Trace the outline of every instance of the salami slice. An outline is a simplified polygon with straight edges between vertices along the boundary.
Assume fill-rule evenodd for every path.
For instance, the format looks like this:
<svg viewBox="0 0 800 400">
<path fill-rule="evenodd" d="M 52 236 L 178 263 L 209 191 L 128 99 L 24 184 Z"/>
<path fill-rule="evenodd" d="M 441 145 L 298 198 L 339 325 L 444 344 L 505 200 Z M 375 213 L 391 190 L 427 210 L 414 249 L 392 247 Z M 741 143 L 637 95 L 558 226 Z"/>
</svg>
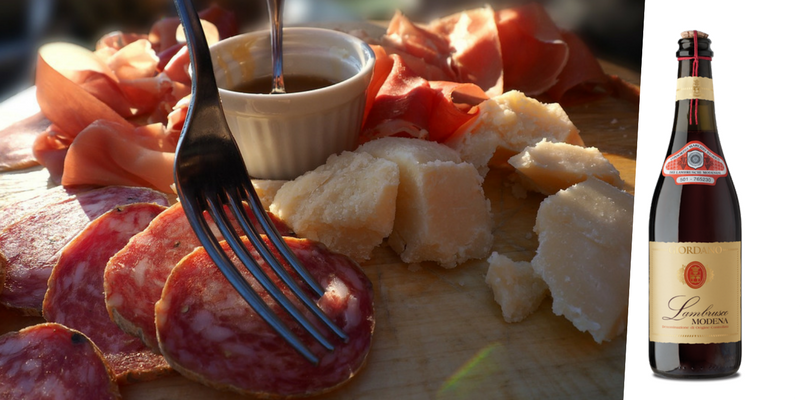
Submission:
<svg viewBox="0 0 800 400">
<path fill-rule="evenodd" d="M 109 260 L 105 272 L 105 293 L 108 312 L 123 331 L 139 337 L 152 349 L 158 351 L 158 345 L 154 320 L 154 306 L 161 296 L 163 286 L 172 269 L 182 258 L 201 245 L 190 225 L 180 204 L 177 203 L 156 217 L 147 229 L 133 237 L 127 245 Z M 284 223 L 273 217 L 273 221 L 283 234 L 287 234 L 289 230 Z"/>
<path fill-rule="evenodd" d="M 22 218 L 26 215 L 34 212 L 47 205 L 64 200 L 81 191 L 80 189 L 67 189 L 62 186 L 57 186 L 47 190 L 43 193 L 27 199 L 12 203 L 0 208 L 0 232 Z"/>
<path fill-rule="evenodd" d="M 137 202 L 146 202 L 167 205 L 166 194 L 149 189 L 132 187 L 111 186 L 80 193 L 65 200 L 47 205 L 17 221 L 0 233 L 0 250 L 6 258 L 0 268 L 6 268 L 6 279 L 3 291 L 0 295 L 0 303 L 12 308 L 17 308 L 30 315 L 39 315 L 50 274 L 58 258 L 59 250 L 84 228 L 88 223 L 114 207 Z"/>
<path fill-rule="evenodd" d="M 262 297 L 320 359 L 318 367 L 309 363 L 257 315 L 227 281 L 203 248 L 199 248 L 183 259 L 173 270 L 166 283 L 160 300 L 156 305 L 156 320 L 158 337 L 162 352 L 172 367 L 189 378 L 213 387 L 259 397 L 288 397 L 312 395 L 332 390 L 350 379 L 364 364 L 370 347 L 374 324 L 373 292 L 371 282 L 356 263 L 346 256 L 332 252 L 323 245 L 306 239 L 286 238 L 287 243 L 299 259 L 327 291 L 318 302 L 323 311 L 350 336 L 347 343 L 343 343 L 324 327 L 319 327 L 337 347 L 330 353 L 317 343 L 259 287 Z M 236 261 L 253 288 L 259 286 L 249 273 Z M 283 285 L 268 266 L 261 266 L 274 281 Z M 222 248 L 235 260 L 226 242 Z M 245 239 L 245 243 L 252 252 L 252 246 Z"/>
<path fill-rule="evenodd" d="M 106 309 L 103 290 L 103 274 L 109 258 L 122 248 L 133 235 L 143 230 L 165 207 L 150 203 L 137 203 L 114 208 L 93 221 L 61 251 L 61 255 L 51 274 L 43 305 L 43 315 L 46 320 L 60 323 L 71 328 L 78 329 L 89 337 L 98 346 L 111 368 L 118 384 L 124 384 L 153 379 L 171 371 L 163 357 L 153 352 L 137 338 L 120 330 L 110 318 Z"/>
<path fill-rule="evenodd" d="M 84 334 L 55 323 L 44 323 L 25 328 L 19 331 L 0 336 L 0 398 L 21 400 L 30 399 L 82 399 L 87 400 L 122 399 L 119 390 L 111 375 L 111 371 L 96 346 Z"/>
</svg>

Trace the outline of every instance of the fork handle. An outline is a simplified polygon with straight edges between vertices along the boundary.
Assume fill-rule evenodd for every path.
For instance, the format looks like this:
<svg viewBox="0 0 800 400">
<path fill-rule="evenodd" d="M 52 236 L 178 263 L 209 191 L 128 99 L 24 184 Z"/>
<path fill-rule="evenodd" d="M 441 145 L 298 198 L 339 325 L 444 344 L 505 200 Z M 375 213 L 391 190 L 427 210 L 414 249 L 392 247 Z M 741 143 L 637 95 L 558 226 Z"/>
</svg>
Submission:
<svg viewBox="0 0 800 400">
<path fill-rule="evenodd" d="M 271 38 L 273 78 L 272 94 L 279 94 L 286 93 L 283 72 L 283 19 L 282 17 L 284 0 L 268 0 L 268 5 L 271 22 Z"/>
<path fill-rule="evenodd" d="M 213 101 L 220 102 L 219 97 L 219 92 L 217 87 L 209 48 L 198 13 L 194 7 L 191 0 L 175 0 L 174 2 L 178 11 L 184 30 L 189 53 L 193 76 L 192 83 L 192 94 L 196 101 Z"/>
</svg>

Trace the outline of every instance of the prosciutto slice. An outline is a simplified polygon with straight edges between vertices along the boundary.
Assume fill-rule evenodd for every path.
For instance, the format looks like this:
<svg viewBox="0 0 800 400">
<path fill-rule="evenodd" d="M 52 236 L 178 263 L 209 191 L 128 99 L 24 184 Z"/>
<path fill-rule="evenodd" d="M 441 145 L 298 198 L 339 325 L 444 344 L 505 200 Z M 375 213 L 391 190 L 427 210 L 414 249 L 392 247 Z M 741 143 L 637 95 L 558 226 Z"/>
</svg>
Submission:
<svg viewBox="0 0 800 400">
<path fill-rule="evenodd" d="M 380 42 L 386 53 L 399 56 L 410 70 L 420 77 L 429 81 L 442 80 L 464 83 L 472 83 L 484 90 L 490 98 L 512 90 L 518 90 L 529 96 L 555 102 L 565 99 L 571 102 L 592 100 L 598 96 L 597 88 L 602 88 L 601 95 L 618 93 L 607 85 L 609 79 L 587 47 L 575 34 L 561 30 L 548 15 L 542 5 L 535 3 L 496 11 L 488 6 L 469 10 L 436 19 L 425 25 L 415 24 L 397 12 Z"/>
<path fill-rule="evenodd" d="M 514 89 L 519 90 L 529 96 L 534 96 L 544 92 L 556 83 L 569 58 L 569 46 L 562 38 L 560 30 L 550 18 L 542 6 L 536 2 L 521 7 L 500 10 L 496 17 L 503 57 L 503 63 L 505 90 Z"/>
<path fill-rule="evenodd" d="M 370 109 L 365 121 L 361 137 L 362 142 L 377 138 L 389 136 L 413 137 L 439 141 L 443 141 L 477 116 L 471 104 L 455 104 L 454 98 L 471 99 L 479 101 L 487 98 L 483 90 L 473 84 L 459 84 L 451 82 L 430 82 L 416 74 L 399 55 L 394 54 L 386 56 L 393 62 L 392 68 L 370 105 Z"/>
<path fill-rule="evenodd" d="M 457 82 L 464 82 L 473 83 L 485 91 L 487 96 L 492 97 L 502 94 L 504 87 L 504 74 L 503 67 L 505 63 L 501 53 L 501 44 L 498 28 L 495 22 L 495 12 L 490 6 L 473 9 L 435 20 L 429 26 L 430 31 L 446 38 L 448 42 L 452 67 L 455 73 Z"/>
<path fill-rule="evenodd" d="M 555 99 L 565 105 L 591 100 L 608 94 L 608 87 L 609 77 L 605 74 L 596 58 L 592 55 L 590 50 L 576 34 L 566 31 L 562 31 L 562 36 L 569 47 L 570 53 L 567 63 L 559 76 L 558 82 L 548 89 L 546 93 L 550 98 Z M 598 87 L 603 87 L 604 91 L 594 91 Z"/>
<path fill-rule="evenodd" d="M 388 54 L 398 54 L 415 74 L 431 80 L 443 80 L 454 81 L 458 78 L 450 66 L 450 46 L 446 38 L 440 34 L 429 31 L 415 24 L 404 15 L 398 11 L 394 15 L 380 43 Z"/>
<path fill-rule="evenodd" d="M 0 129 L 0 171 L 7 171 L 20 169 L 35 166 L 37 162 L 32 150 L 36 137 L 50 125 L 50 121 L 46 119 L 42 113 L 38 113 L 13 123 L 10 125 Z"/>
<path fill-rule="evenodd" d="M 166 193 L 171 192 L 170 186 L 174 181 L 173 176 L 174 154 L 177 143 L 176 131 L 168 132 L 162 124 L 156 124 L 134 128 L 129 125 L 102 120 L 98 120 L 87 127 L 77 137 L 66 152 L 61 183 L 66 186 L 91 184 L 98 185 L 116 185 L 139 186 L 154 188 Z"/>
</svg>

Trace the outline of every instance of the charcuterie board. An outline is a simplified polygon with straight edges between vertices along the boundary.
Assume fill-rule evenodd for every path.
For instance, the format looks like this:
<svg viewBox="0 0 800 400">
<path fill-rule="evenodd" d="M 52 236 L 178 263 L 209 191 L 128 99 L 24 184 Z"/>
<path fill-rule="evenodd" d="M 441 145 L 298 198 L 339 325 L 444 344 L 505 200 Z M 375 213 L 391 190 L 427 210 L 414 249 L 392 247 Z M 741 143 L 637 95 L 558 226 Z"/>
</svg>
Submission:
<svg viewBox="0 0 800 400">
<path fill-rule="evenodd" d="M 588 333 L 579 332 L 566 318 L 552 314 L 550 300 L 546 300 L 539 309 L 522 322 L 511 324 L 504 322 L 491 290 L 484 281 L 488 263 L 484 260 L 474 260 L 452 269 L 444 269 L 434 264 L 408 265 L 403 263 L 387 245 L 376 249 L 362 266 L 373 284 L 375 295 L 376 323 L 373 346 L 366 365 L 356 377 L 340 389 L 320 397 L 341 399 L 364 398 L 398 399 L 419 398 L 622 398 L 626 339 L 622 336 L 598 345 Z M 599 148 L 619 170 L 629 192 L 634 193 L 638 105 L 618 98 L 609 97 L 586 104 L 565 108 L 587 145 Z M 542 195 L 530 193 L 524 198 L 514 191 L 510 182 L 511 169 L 496 168 L 490 171 L 484 183 L 484 190 L 493 207 L 495 244 L 492 249 L 518 261 L 530 261 L 535 254 L 538 241 L 532 231 Z M 153 381 L 122 386 L 124 399 L 238 399 L 242 396 L 208 388 L 175 374 Z M 0 206 L 34 195 L 53 185 L 46 170 L 37 167 L 26 170 L 0 174 Z M 0 334 L 44 321 L 37 317 L 26 317 L 0 306 Z M 605 71 L 638 85 L 638 73 L 603 61 Z M 10 101 L 32 101 L 30 97 L 14 97 Z"/>
</svg>

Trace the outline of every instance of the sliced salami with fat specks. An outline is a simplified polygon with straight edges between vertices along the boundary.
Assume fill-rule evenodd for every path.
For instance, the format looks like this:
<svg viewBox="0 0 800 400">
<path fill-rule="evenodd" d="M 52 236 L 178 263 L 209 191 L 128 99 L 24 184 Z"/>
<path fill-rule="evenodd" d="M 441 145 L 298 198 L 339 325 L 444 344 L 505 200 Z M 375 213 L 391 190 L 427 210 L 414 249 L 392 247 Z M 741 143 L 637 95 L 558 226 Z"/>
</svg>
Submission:
<svg viewBox="0 0 800 400">
<path fill-rule="evenodd" d="M 143 202 L 167 205 L 168 201 L 164 193 L 145 188 L 113 186 L 91 190 L 55 203 L 49 204 L 15 222 L 0 233 L 0 251 L 5 256 L 0 258 L 0 269 L 5 268 L 6 278 L 3 291 L 0 295 L 0 303 L 12 308 L 16 308 L 29 315 L 37 315 L 41 313 L 41 308 L 49 277 L 53 267 L 57 261 L 60 249 L 64 246 L 90 222 L 112 208 L 122 205 Z"/>
<path fill-rule="evenodd" d="M 86 191 L 86 188 L 74 188 L 68 189 L 61 186 L 57 186 L 47 190 L 44 192 L 33 197 L 9 204 L 0 208 L 0 232 L 15 222 L 45 206 L 68 198 L 82 191 Z"/>
<path fill-rule="evenodd" d="M 89 400 L 122 399 L 119 390 L 103 357 L 95 345 L 84 334 L 55 323 L 44 323 L 25 328 L 17 332 L 11 332 L 0 337 L 0 398 L 20 400 L 59 399 L 76 399 Z"/>
<path fill-rule="evenodd" d="M 201 245 L 190 225 L 179 202 L 172 206 L 155 218 L 147 229 L 133 237 L 127 245 L 109 260 L 105 272 L 105 285 L 106 306 L 113 319 L 123 331 L 139 337 L 155 351 L 159 351 L 154 320 L 154 306 L 161 296 L 163 286 L 172 269 L 182 258 Z M 283 222 L 273 217 L 273 221 L 284 235 L 290 231 Z"/>
<path fill-rule="evenodd" d="M 123 332 L 110 318 L 105 306 L 103 274 L 109 258 L 122 248 L 132 236 L 144 229 L 165 207 L 149 203 L 135 203 L 110 210 L 92 222 L 66 246 L 61 251 L 61 255 L 51 274 L 43 305 L 43 315 L 46 320 L 60 323 L 84 333 L 98 346 L 111 368 L 118 384 L 127 384 L 156 378 L 171 371 L 163 357 L 149 349 L 139 338 Z"/>
<path fill-rule="evenodd" d="M 318 366 L 312 365 L 298 353 L 254 312 L 224 277 L 202 247 L 186 257 L 174 268 L 165 285 L 161 299 L 156 305 L 157 332 L 162 352 L 172 366 L 183 375 L 212 387 L 230 390 L 257 397 L 291 397 L 318 394 L 335 388 L 349 380 L 364 364 L 370 347 L 374 323 L 373 295 L 371 282 L 356 263 L 346 256 L 332 252 L 320 244 L 304 239 L 286 238 L 287 244 L 327 292 L 318 302 L 326 314 L 348 334 L 349 340 L 345 344 L 319 323 L 319 327 L 335 345 L 335 351 L 329 352 L 316 342 L 274 302 L 244 269 L 223 241 L 223 247 L 253 287 L 257 289 L 270 306 L 321 360 Z M 275 282 L 280 282 L 269 267 L 261 265 Z M 251 252 L 253 246 L 243 238 Z M 289 290 L 279 283 L 285 293 Z"/>
</svg>

